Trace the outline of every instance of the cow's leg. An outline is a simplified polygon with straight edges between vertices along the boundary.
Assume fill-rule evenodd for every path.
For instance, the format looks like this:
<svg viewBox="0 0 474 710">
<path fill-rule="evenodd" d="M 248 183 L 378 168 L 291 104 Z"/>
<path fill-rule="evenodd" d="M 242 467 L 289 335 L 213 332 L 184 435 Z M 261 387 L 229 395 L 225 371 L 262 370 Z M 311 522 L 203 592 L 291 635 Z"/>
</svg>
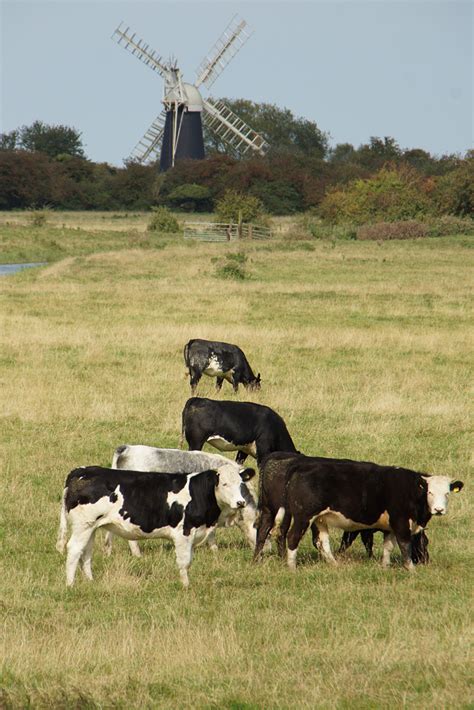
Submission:
<svg viewBox="0 0 474 710">
<path fill-rule="evenodd" d="M 129 540 L 129 548 L 132 555 L 132 556 L 140 558 L 142 555 L 139 544 L 137 541 Z"/>
<path fill-rule="evenodd" d="M 76 526 L 67 544 L 66 575 L 66 582 L 68 587 L 73 586 L 76 571 L 78 564 L 94 530 L 89 526 L 80 527 Z"/>
<path fill-rule="evenodd" d="M 270 532 L 274 524 L 275 517 L 269 509 L 265 508 L 259 512 L 259 518 L 257 528 L 255 549 L 253 558 L 256 563 L 261 560 L 263 552 L 263 548 Z"/>
<path fill-rule="evenodd" d="M 213 528 L 206 538 L 206 542 L 210 550 L 214 553 L 218 551 L 218 546 L 216 540 L 216 532 L 215 528 Z"/>
<path fill-rule="evenodd" d="M 288 510 L 284 510 L 284 514 L 278 529 L 276 540 L 277 545 L 278 553 L 281 559 L 285 559 L 287 551 L 286 547 L 288 531 L 290 527 L 291 521 L 291 515 Z"/>
<path fill-rule="evenodd" d="M 394 547 L 394 544 L 396 539 L 394 534 L 390 532 L 385 532 L 384 535 L 383 549 L 382 562 L 382 567 L 387 569 L 390 565 L 390 559 L 391 553 Z"/>
<path fill-rule="evenodd" d="M 215 387 L 218 392 L 221 390 L 224 379 L 223 377 L 216 376 L 216 383 Z"/>
<path fill-rule="evenodd" d="M 412 560 L 414 564 L 427 564 L 429 561 L 429 553 L 427 547 L 429 543 L 428 537 L 423 530 L 412 537 Z"/>
<path fill-rule="evenodd" d="M 68 489 L 64 489 L 61 505 L 60 518 L 60 522 L 58 531 L 58 535 L 56 544 L 56 548 L 62 555 L 64 552 L 66 547 L 67 535 L 67 513 L 65 501 L 66 491 Z"/>
<path fill-rule="evenodd" d="M 345 552 L 353 543 L 359 533 L 358 531 L 345 531 L 343 534 L 338 552 L 341 554 Z"/>
<path fill-rule="evenodd" d="M 189 586 L 188 570 L 192 560 L 194 536 L 192 532 L 188 537 L 181 533 L 176 536 L 174 541 L 175 545 L 175 551 L 177 564 L 179 571 L 181 580 L 183 587 L 187 589 Z"/>
<path fill-rule="evenodd" d="M 337 562 L 332 553 L 330 544 L 328 527 L 320 523 L 318 527 L 319 533 L 319 538 L 317 546 L 323 557 L 325 561 L 336 566 Z"/>
<path fill-rule="evenodd" d="M 190 368 L 189 373 L 190 371 L 190 382 L 192 393 L 194 397 L 199 382 L 201 378 L 202 374 L 200 371 L 194 368 Z"/>
<path fill-rule="evenodd" d="M 371 530 L 361 530 L 361 538 L 367 552 L 369 558 L 373 558 L 373 550 L 374 532 Z"/>
<path fill-rule="evenodd" d="M 315 548 L 319 550 L 319 530 L 316 523 L 314 522 L 313 522 L 310 527 L 312 536 L 312 543 Z"/>
<path fill-rule="evenodd" d="M 247 458 L 248 454 L 247 454 L 244 452 L 239 450 L 237 453 L 236 458 L 236 462 L 239 464 L 243 464 Z"/>
<path fill-rule="evenodd" d="M 113 533 L 112 533 L 108 530 L 105 531 L 104 544 L 104 554 L 107 556 L 111 556 L 112 552 L 113 542 Z"/>
<path fill-rule="evenodd" d="M 96 530 L 93 530 L 85 547 L 81 557 L 81 564 L 83 571 L 85 575 L 88 580 L 92 580 L 93 578 L 91 565 L 94 541 Z"/>
<path fill-rule="evenodd" d="M 401 520 L 395 522 L 393 525 L 393 531 L 395 534 L 396 538 L 401 554 L 404 568 L 413 572 L 414 566 L 411 556 L 412 552 L 411 547 L 411 531 L 407 520 Z"/>
<path fill-rule="evenodd" d="M 300 518 L 294 517 L 292 526 L 288 534 L 288 538 L 287 565 L 291 571 L 295 571 L 296 569 L 297 548 L 309 525 L 309 521 L 305 518 Z"/>
</svg>

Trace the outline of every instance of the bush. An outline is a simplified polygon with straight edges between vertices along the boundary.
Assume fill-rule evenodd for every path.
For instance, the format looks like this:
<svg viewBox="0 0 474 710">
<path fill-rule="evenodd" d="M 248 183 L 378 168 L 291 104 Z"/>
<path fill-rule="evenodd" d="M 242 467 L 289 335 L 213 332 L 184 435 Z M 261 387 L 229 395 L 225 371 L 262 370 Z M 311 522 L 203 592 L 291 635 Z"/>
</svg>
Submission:
<svg viewBox="0 0 474 710">
<path fill-rule="evenodd" d="M 45 226 L 48 220 L 49 212 L 49 208 L 45 206 L 44 208 L 32 211 L 28 218 L 32 226 L 41 227 Z"/>
<path fill-rule="evenodd" d="M 474 235 L 474 220 L 470 218 L 461 218 L 448 215 L 443 216 L 438 218 L 434 218 L 426 220 L 426 224 L 428 229 L 428 236 L 435 237 L 447 236 L 457 234 L 469 236 L 470 235 Z"/>
<path fill-rule="evenodd" d="M 147 231 L 153 231 L 167 233 L 175 233 L 180 231 L 180 226 L 178 221 L 172 213 L 165 207 L 158 207 L 156 208 L 152 208 L 153 213 L 147 227 Z"/>
<path fill-rule="evenodd" d="M 226 263 L 221 267 L 217 269 L 217 276 L 221 278 L 237 280 L 243 280 L 249 277 L 245 268 L 248 257 L 242 252 L 235 252 L 237 253 L 226 254 Z"/>
<path fill-rule="evenodd" d="M 187 183 L 175 188 L 170 192 L 166 198 L 166 202 L 172 206 L 187 211 L 210 211 L 212 208 L 211 190 L 207 187 L 193 183 Z"/>
<path fill-rule="evenodd" d="M 351 222 L 360 225 L 379 221 L 390 222 L 405 220 L 434 212 L 434 206 L 429 193 L 432 187 L 431 183 L 420 176 L 414 169 L 403 166 L 395 168 L 384 168 L 371 178 L 363 180 L 359 179 L 354 181 L 345 189 L 335 189 L 328 191 L 319 207 L 319 215 L 332 224 Z"/>
<path fill-rule="evenodd" d="M 439 178 L 435 186 L 434 196 L 439 212 L 460 216 L 458 217 L 474 215 L 474 154 L 472 154 L 456 169 Z"/>
<path fill-rule="evenodd" d="M 288 239 L 299 240 L 308 239 L 309 236 L 315 239 L 325 239 L 329 240 L 338 239 L 346 239 L 344 240 L 356 239 L 356 227 L 352 224 L 343 224 L 333 225 L 325 223 L 319 218 L 309 213 L 301 216 L 297 221 L 294 229 L 288 235 Z"/>
<path fill-rule="evenodd" d="M 244 222 L 256 222 L 263 214 L 263 206 L 261 200 L 254 196 L 241 193 L 231 190 L 227 190 L 221 199 L 217 202 L 215 210 L 219 221 L 231 223 L 231 222 L 238 223 L 240 219 Z"/>
<path fill-rule="evenodd" d="M 374 224 L 364 225 L 357 230 L 357 240 L 382 240 L 405 239 L 414 239 L 426 237 L 428 234 L 428 228 L 425 223 L 413 220 L 393 222 L 382 222 Z"/>
</svg>

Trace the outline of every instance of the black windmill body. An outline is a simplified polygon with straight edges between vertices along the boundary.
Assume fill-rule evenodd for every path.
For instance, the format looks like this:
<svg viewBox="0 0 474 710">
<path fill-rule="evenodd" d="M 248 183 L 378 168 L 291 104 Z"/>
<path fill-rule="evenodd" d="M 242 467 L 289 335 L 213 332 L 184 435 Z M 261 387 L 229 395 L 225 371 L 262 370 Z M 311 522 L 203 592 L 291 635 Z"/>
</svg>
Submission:
<svg viewBox="0 0 474 710">
<path fill-rule="evenodd" d="M 221 101 L 202 97 L 199 88 L 202 84 L 209 88 L 250 36 L 246 22 L 235 16 L 224 32 L 196 71 L 198 78 L 194 84 L 184 82 L 176 61 L 165 62 L 159 55 L 127 28 L 118 27 L 112 37 L 152 69 L 161 75 L 164 80 L 163 110 L 131 152 L 130 158 L 141 163 L 150 162 L 160 158 L 160 171 L 166 171 L 180 159 L 201 159 L 205 157 L 202 122 L 224 142 L 241 156 L 250 150 L 263 155 L 268 147 L 264 139 L 254 131 Z"/>
</svg>

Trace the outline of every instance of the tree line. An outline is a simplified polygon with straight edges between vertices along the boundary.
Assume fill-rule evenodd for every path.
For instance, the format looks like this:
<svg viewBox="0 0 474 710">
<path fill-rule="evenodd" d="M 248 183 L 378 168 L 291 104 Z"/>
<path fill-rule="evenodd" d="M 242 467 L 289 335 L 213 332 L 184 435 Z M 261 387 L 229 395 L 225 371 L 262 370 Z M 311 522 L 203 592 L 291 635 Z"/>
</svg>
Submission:
<svg viewBox="0 0 474 710">
<path fill-rule="evenodd" d="M 47 207 L 72 210 L 144 210 L 161 205 L 184 211 L 212 211 L 219 200 L 230 190 L 255 197 L 269 214 L 281 215 L 312 211 L 333 223 L 349 220 L 361 223 L 383 218 L 390 220 L 415 217 L 421 214 L 449 214 L 468 217 L 474 215 L 474 151 L 468 151 L 465 156 L 453 155 L 434 156 L 420 148 L 402 149 L 393 137 L 371 137 L 368 142 L 357 147 L 345 142 L 330 148 L 328 136 L 314 122 L 294 116 L 291 111 L 267 104 L 225 99 L 230 108 L 263 136 L 271 147 L 267 155 L 245 157 L 226 152 L 218 137 L 205 131 L 206 159 L 202 161 L 183 160 L 165 174 L 160 174 L 156 164 L 144 166 L 127 160 L 122 167 L 92 162 L 86 157 L 80 131 L 71 127 L 46 125 L 40 121 L 0 135 L 0 210 Z"/>
</svg>

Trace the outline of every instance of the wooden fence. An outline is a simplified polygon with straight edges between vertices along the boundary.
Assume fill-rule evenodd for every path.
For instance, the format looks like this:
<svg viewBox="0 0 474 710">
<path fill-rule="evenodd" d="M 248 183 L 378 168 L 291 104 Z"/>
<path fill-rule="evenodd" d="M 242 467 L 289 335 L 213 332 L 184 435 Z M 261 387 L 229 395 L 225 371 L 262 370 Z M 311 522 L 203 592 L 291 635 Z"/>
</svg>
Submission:
<svg viewBox="0 0 474 710">
<path fill-rule="evenodd" d="M 270 228 L 251 224 L 235 224 L 208 222 L 186 222 L 184 226 L 184 238 L 208 242 L 216 242 L 237 241 L 243 239 L 251 239 L 262 240 L 269 239 L 273 236 Z"/>
</svg>

